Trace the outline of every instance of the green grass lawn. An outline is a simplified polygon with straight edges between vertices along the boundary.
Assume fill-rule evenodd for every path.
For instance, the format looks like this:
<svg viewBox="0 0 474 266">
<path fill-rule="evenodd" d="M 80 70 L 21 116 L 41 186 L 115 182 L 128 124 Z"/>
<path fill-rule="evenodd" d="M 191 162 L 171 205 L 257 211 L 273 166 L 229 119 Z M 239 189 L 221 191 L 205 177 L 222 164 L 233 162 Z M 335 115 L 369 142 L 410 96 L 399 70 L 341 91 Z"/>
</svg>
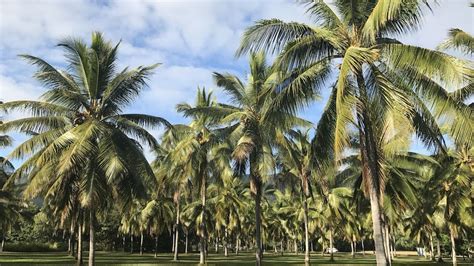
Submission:
<svg viewBox="0 0 474 266">
<path fill-rule="evenodd" d="M 154 258 L 153 254 L 146 254 L 142 255 L 117 252 L 97 252 L 96 263 L 103 265 L 179 265 L 196 265 L 199 260 L 199 254 L 195 253 L 180 256 L 179 262 L 173 262 L 171 254 L 159 254 L 159 258 Z M 61 265 L 72 265 L 75 263 L 74 259 L 63 252 L 26 253 L 12 252 L 0 253 L 0 266 L 17 264 L 30 265 L 46 265 L 50 264 Z M 312 264 L 329 264 L 350 265 L 375 264 L 375 260 L 373 255 L 368 255 L 364 256 L 360 255 L 353 259 L 350 254 L 338 253 L 335 257 L 335 261 L 331 263 L 328 256 L 323 257 L 319 254 L 312 254 Z M 223 254 L 210 254 L 208 258 L 208 265 L 223 265 L 227 266 L 238 265 L 254 265 L 254 257 L 253 253 L 243 253 L 237 256 L 232 254 L 228 257 L 224 257 Z M 283 256 L 272 254 L 264 254 L 264 265 L 303 265 L 304 260 L 303 255 L 292 255 L 288 254 Z M 422 265 L 431 264 L 434 262 L 426 261 L 424 257 L 410 256 L 398 256 L 394 262 L 394 265 L 407 265 L 411 264 Z M 459 257 L 459 264 L 472 265 L 473 261 L 464 261 Z M 445 261 L 448 265 L 450 260 L 446 258 Z M 87 259 L 87 252 L 84 257 Z"/>
</svg>

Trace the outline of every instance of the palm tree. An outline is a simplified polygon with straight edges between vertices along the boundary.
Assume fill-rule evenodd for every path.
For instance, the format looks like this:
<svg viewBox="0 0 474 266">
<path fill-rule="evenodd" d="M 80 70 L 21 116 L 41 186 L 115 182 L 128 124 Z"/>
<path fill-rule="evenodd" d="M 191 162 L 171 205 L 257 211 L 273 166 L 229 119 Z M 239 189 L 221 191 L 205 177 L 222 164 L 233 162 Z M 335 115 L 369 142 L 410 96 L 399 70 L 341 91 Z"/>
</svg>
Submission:
<svg viewBox="0 0 474 266">
<path fill-rule="evenodd" d="M 434 172 L 427 186 L 431 188 L 432 193 L 438 192 L 437 206 L 437 210 L 434 215 L 442 216 L 447 225 L 450 237 L 452 250 L 451 252 L 453 265 L 457 265 L 455 238 L 459 237 L 464 232 L 471 232 L 474 227 L 474 215 L 472 207 L 472 187 L 474 168 L 474 148 L 462 149 L 459 151 L 449 151 L 448 155 L 439 157 L 440 165 Z"/>
<path fill-rule="evenodd" d="M 147 221 L 143 219 L 147 217 L 142 216 L 142 212 L 144 209 L 144 204 L 138 200 L 134 200 L 131 204 L 127 205 L 127 208 L 122 212 L 121 223 L 119 230 L 124 234 L 130 234 L 130 253 L 134 253 L 134 237 L 143 234 L 144 225 Z"/>
<path fill-rule="evenodd" d="M 245 175 L 248 165 L 251 192 L 255 200 L 255 219 L 256 261 L 258 266 L 262 262 L 261 216 L 262 184 L 275 167 L 271 148 L 275 146 L 276 132 L 280 131 L 284 132 L 296 126 L 303 125 L 308 126 L 308 122 L 298 118 L 290 112 L 268 108 L 276 94 L 275 89 L 282 78 L 279 72 L 274 72 L 266 63 L 265 57 L 262 53 L 250 55 L 250 71 L 247 86 L 236 76 L 229 74 L 214 73 L 215 82 L 231 99 L 234 106 L 225 104 L 215 104 L 214 106 L 194 108 L 185 111 L 185 115 L 189 116 L 197 114 L 205 115 L 225 125 L 229 125 L 226 130 L 231 131 L 230 137 L 232 140 L 237 139 L 237 144 L 233 152 L 232 156 L 236 163 L 235 170 L 241 174 Z"/>
<path fill-rule="evenodd" d="M 222 173 L 222 184 L 218 184 L 216 183 L 209 186 L 209 193 L 212 197 L 209 201 L 214 207 L 214 216 L 217 229 L 224 227 L 224 236 L 223 240 L 224 250 L 224 255 L 228 257 L 228 248 L 230 236 L 235 230 L 241 227 L 239 218 L 242 214 L 241 210 L 244 208 L 245 202 L 245 190 L 241 181 L 236 177 L 232 177 L 231 174 L 226 176 L 225 173 Z"/>
<path fill-rule="evenodd" d="M 314 26 L 294 22 L 286 23 L 277 19 L 263 20 L 258 22 L 244 33 L 237 55 L 263 50 L 279 54 L 275 63 L 275 68 L 292 74 L 295 79 L 281 90 L 275 102 L 275 110 L 297 111 L 299 106 L 305 106 L 321 88 L 330 77 L 336 76 L 336 82 L 319 123 L 314 144 L 316 165 L 320 167 L 330 163 L 333 151 L 338 158 L 348 143 L 348 124 L 357 127 L 361 142 L 360 148 L 362 156 L 364 184 L 369 188 L 377 262 L 386 265 L 387 259 L 385 255 L 381 211 L 381 204 L 383 184 L 383 170 L 379 166 L 383 158 L 376 141 L 378 131 L 374 124 L 375 117 L 383 117 L 384 121 L 390 119 L 390 114 L 401 113 L 406 114 L 405 120 L 428 146 L 443 150 L 443 138 L 425 103 L 430 102 L 454 111 L 462 122 L 457 122 L 454 139 L 474 140 L 473 131 L 474 123 L 467 108 L 459 105 L 448 94 L 442 86 L 454 86 L 469 82 L 472 76 L 472 71 L 465 62 L 440 52 L 404 44 L 392 37 L 415 29 L 419 26 L 424 11 L 430 6 L 428 2 L 415 0 L 403 1 L 381 0 L 369 0 L 359 1 L 356 6 L 351 0 L 336 0 L 335 5 L 336 11 L 322 0 L 306 1 L 309 13 L 318 23 Z M 332 72 L 336 75 L 327 75 Z"/>
<path fill-rule="evenodd" d="M 0 177 L 0 230 L 1 236 L 0 252 L 3 252 L 4 247 L 7 235 L 11 230 L 13 226 L 17 223 L 22 216 L 22 204 L 20 200 L 17 196 L 18 192 L 16 188 L 11 186 L 4 186 L 6 180 L 13 170 L 13 165 L 9 162 L 0 157 Z"/>
<path fill-rule="evenodd" d="M 209 216 L 206 204 L 208 183 L 210 179 L 218 177 L 225 168 L 229 161 L 222 156 L 227 146 L 223 144 L 228 130 L 215 129 L 216 121 L 211 117 L 198 113 L 189 114 L 190 110 L 205 108 L 210 108 L 216 104 L 212 99 L 212 93 L 206 93 L 204 87 L 202 90 L 198 88 L 195 106 L 183 103 L 177 105 L 177 110 L 186 116 L 190 116 L 193 119 L 189 126 L 179 125 L 180 134 L 184 137 L 176 144 L 171 157 L 174 162 L 174 168 L 181 169 L 185 177 L 191 177 L 195 186 L 199 191 L 199 196 L 201 200 L 201 204 L 195 210 L 199 209 L 200 214 L 198 220 L 199 227 L 197 231 L 201 238 L 200 247 L 200 263 L 204 265 L 206 258 L 207 231 L 208 218 Z M 222 160 L 224 160 L 224 169 L 222 166 Z"/>
<path fill-rule="evenodd" d="M 173 207 L 175 200 L 167 194 L 172 191 L 173 185 L 169 185 L 169 180 L 164 172 L 165 169 L 163 163 L 166 162 L 165 158 L 168 153 L 166 150 L 161 147 L 157 153 L 157 159 L 153 162 L 153 166 L 157 180 L 158 187 L 151 190 L 151 199 L 142 211 L 142 218 L 148 225 L 150 233 L 155 235 L 155 257 L 157 257 L 158 247 L 158 236 L 166 230 L 164 229 L 170 228 L 173 223 Z"/>
<path fill-rule="evenodd" d="M 301 196 L 303 200 L 303 207 L 305 235 L 305 263 L 309 265 L 310 261 L 309 232 L 308 201 L 312 193 L 310 182 L 311 172 L 311 160 L 312 156 L 311 151 L 311 142 L 309 136 L 309 129 L 305 132 L 298 130 L 288 132 L 289 137 L 282 135 L 280 136 L 282 149 L 281 150 L 281 159 L 284 166 L 288 169 L 287 174 L 296 176 L 300 181 Z"/>
<path fill-rule="evenodd" d="M 82 40 L 69 38 L 57 45 L 65 50 L 68 63 L 67 71 L 59 70 L 40 58 L 29 55 L 21 56 L 39 69 L 34 76 L 47 88 L 40 101 L 15 101 L 1 104 L 0 108 L 7 111 L 18 110 L 30 112 L 31 117 L 14 120 L 0 126 L 1 131 L 18 130 L 39 133 L 15 148 L 8 157 L 21 159 L 28 157 L 15 173 L 12 179 L 28 175 L 27 194 L 33 197 L 42 192 L 54 191 L 61 180 L 75 176 L 79 176 L 81 182 L 80 195 L 81 208 L 85 208 L 89 211 L 90 229 L 90 241 L 89 264 L 94 265 L 95 230 L 94 226 L 96 213 L 114 198 L 125 205 L 131 203 L 133 198 L 144 197 L 143 179 L 154 180 L 153 172 L 144 155 L 139 142 L 147 144 L 153 148 L 157 145 L 157 141 L 144 127 L 152 128 L 163 124 L 170 126 L 166 120 L 154 116 L 139 114 L 124 114 L 123 109 L 133 102 L 146 85 L 146 81 L 157 65 L 127 69 L 116 72 L 116 56 L 119 44 L 114 46 L 105 40 L 101 33 L 93 33 L 91 45 L 87 46 Z"/>
</svg>

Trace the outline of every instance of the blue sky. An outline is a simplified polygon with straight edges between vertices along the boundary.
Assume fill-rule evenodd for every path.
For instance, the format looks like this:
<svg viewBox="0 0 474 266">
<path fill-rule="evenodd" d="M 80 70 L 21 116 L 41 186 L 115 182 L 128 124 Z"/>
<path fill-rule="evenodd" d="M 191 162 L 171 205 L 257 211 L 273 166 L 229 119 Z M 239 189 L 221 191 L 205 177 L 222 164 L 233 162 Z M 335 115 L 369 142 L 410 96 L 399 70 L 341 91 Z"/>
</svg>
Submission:
<svg viewBox="0 0 474 266">
<path fill-rule="evenodd" d="M 128 111 L 137 112 L 163 116 L 173 123 L 185 122 L 173 109 L 178 102 L 192 102 L 198 85 L 214 90 L 217 97 L 221 98 L 220 92 L 212 83 L 211 75 L 213 71 L 235 73 L 245 78 L 246 58 L 235 59 L 234 53 L 238 45 L 242 32 L 256 20 L 267 18 L 277 18 L 287 21 L 311 22 L 304 9 L 297 1 L 271 0 L 174 0 L 124 0 L 110 1 L 88 0 L 0 0 L 0 101 L 8 101 L 22 99 L 36 99 L 44 91 L 32 77 L 35 68 L 18 59 L 17 54 L 30 54 L 41 57 L 59 68 L 63 67 L 64 60 L 61 49 L 54 46 L 61 38 L 72 36 L 81 37 L 88 41 L 92 31 L 101 31 L 105 33 L 105 37 L 115 42 L 122 40 L 119 55 L 119 67 L 145 65 L 163 62 L 149 82 L 149 87 Z M 468 7 L 470 0 L 439 0 L 439 5 L 434 7 L 433 13 L 427 12 L 420 30 L 405 36 L 401 40 L 405 42 L 429 48 L 433 48 L 445 38 L 448 28 L 458 27 L 473 34 L 474 28 L 474 11 Z M 318 120 L 324 104 L 324 96 L 322 101 L 316 103 L 300 114 L 314 122 Z M 19 114 L 3 116 L 4 120 L 16 118 Z M 16 143 L 22 140 L 22 136 L 14 135 Z M 9 150 L 0 150 L 0 155 L 6 155 Z M 420 145 L 415 143 L 413 148 L 420 150 Z"/>
</svg>

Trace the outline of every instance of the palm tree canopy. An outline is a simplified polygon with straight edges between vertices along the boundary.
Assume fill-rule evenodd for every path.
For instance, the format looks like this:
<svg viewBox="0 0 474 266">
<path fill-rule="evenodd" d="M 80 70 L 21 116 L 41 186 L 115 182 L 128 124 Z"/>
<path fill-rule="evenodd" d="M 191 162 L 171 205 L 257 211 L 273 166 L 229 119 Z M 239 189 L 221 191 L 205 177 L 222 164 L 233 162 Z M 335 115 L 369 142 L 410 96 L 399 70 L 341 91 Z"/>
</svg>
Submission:
<svg viewBox="0 0 474 266">
<path fill-rule="evenodd" d="M 139 95 L 146 86 L 146 81 L 158 64 L 150 66 L 141 66 L 135 69 L 126 68 L 120 72 L 116 71 L 116 57 L 119 44 L 113 45 L 104 39 L 101 33 L 95 32 L 92 36 L 90 47 L 80 39 L 66 39 L 58 44 L 65 52 L 68 63 L 67 70 L 59 70 L 40 58 L 29 55 L 20 55 L 28 62 L 38 67 L 35 77 L 46 89 L 39 101 L 15 101 L 0 104 L 0 109 L 6 111 L 20 110 L 29 112 L 31 116 L 7 122 L 0 126 L 2 132 L 17 130 L 21 132 L 34 132 L 31 138 L 21 144 L 12 151 L 8 158 L 19 159 L 27 158 L 14 174 L 11 179 L 27 176 L 29 181 L 25 192 L 27 196 L 33 197 L 40 194 L 45 195 L 53 194 L 75 177 L 80 179 L 81 204 L 88 207 L 92 199 L 99 204 L 101 197 L 120 195 L 124 202 L 130 202 L 131 198 L 144 193 L 142 179 L 154 179 L 152 170 L 143 154 L 140 142 L 153 148 L 157 147 L 157 141 L 145 128 L 153 128 L 160 125 L 171 126 L 164 118 L 140 114 L 126 114 L 122 112 Z"/>
</svg>

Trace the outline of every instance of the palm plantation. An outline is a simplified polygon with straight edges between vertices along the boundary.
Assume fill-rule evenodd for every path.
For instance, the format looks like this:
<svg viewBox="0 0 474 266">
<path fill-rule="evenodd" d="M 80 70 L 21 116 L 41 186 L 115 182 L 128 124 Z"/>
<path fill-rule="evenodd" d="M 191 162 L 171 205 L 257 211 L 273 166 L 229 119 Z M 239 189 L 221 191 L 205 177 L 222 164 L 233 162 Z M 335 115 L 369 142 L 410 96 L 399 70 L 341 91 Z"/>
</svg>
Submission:
<svg viewBox="0 0 474 266">
<path fill-rule="evenodd" d="M 160 71 L 159 64 L 118 69 L 121 44 L 107 41 L 102 33 L 94 32 L 90 41 L 73 38 L 64 39 L 56 46 L 66 54 L 63 67 L 59 68 L 32 54 L 19 57 L 36 68 L 34 76 L 44 91 L 39 98 L 1 102 L 0 149 L 5 156 L 0 157 L 0 264 L 16 246 L 35 238 L 46 250 L 67 251 L 63 263 L 90 264 L 109 263 L 107 256 L 125 256 L 138 263 L 221 263 L 229 261 L 261 265 L 265 262 L 288 263 L 354 262 L 388 265 L 407 262 L 405 253 L 417 249 L 425 258 L 410 257 L 428 263 L 448 260 L 454 264 L 471 263 L 474 250 L 474 225 L 473 200 L 474 183 L 473 51 L 474 38 L 464 29 L 451 29 L 442 43 L 434 50 L 402 43 L 403 36 L 418 29 L 424 15 L 437 4 L 422 0 L 336 0 L 330 3 L 320 0 L 302 1 L 313 24 L 283 21 L 276 18 L 257 21 L 244 30 L 236 55 L 248 61 L 244 73 L 213 71 L 213 90 L 197 87 L 194 103 L 179 102 L 174 109 L 183 118 L 176 125 L 161 117 L 128 111 L 133 109 L 153 73 Z M 427 155 L 412 148 L 415 137 L 424 145 Z M 319 114 L 312 106 L 315 102 L 325 106 Z M 19 134 L 23 135 L 21 143 L 14 141 Z"/>
</svg>

